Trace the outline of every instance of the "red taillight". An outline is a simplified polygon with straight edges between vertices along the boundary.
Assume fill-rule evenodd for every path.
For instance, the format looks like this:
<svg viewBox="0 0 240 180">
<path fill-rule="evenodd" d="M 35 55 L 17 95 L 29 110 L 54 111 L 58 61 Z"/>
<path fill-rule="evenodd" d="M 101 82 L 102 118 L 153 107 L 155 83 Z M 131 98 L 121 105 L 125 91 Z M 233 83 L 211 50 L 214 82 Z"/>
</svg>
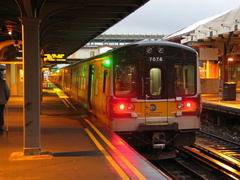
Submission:
<svg viewBox="0 0 240 180">
<path fill-rule="evenodd" d="M 119 104 L 119 108 L 120 110 L 124 110 L 125 109 L 125 105 L 123 104 Z"/>
<path fill-rule="evenodd" d="M 131 118 L 132 116 L 133 111 L 135 110 L 135 105 L 131 102 L 125 101 L 113 100 L 110 107 L 111 107 L 111 115 L 114 117 Z"/>
<path fill-rule="evenodd" d="M 109 105 L 109 110 L 111 118 L 132 118 L 132 114 L 134 113 L 135 107 L 134 103 L 132 102 L 128 99 L 124 100 L 126 99 L 114 99 L 112 98 L 109 100 L 110 104 L 109 102 L 110 107 Z"/>
<path fill-rule="evenodd" d="M 186 102 L 186 106 L 187 108 L 191 108 L 192 107 L 192 103 L 190 102 Z"/>
<path fill-rule="evenodd" d="M 188 108 L 188 110 L 194 108 L 195 105 L 196 107 L 196 103 L 193 102 L 195 101 L 185 101 L 181 102 L 178 102 L 177 104 L 177 108 L 180 110 L 185 110 L 183 109 L 187 110 Z"/>
<path fill-rule="evenodd" d="M 180 116 L 189 115 L 195 115 L 200 116 L 201 110 L 201 97 L 199 96 L 200 97 L 188 98 L 184 98 L 178 99 L 177 103 L 176 106 L 177 104 L 177 109 L 181 111 L 176 112 L 182 115 Z"/>
<path fill-rule="evenodd" d="M 127 111 L 133 111 L 135 108 L 134 104 L 130 103 L 119 103 L 118 105 L 117 103 L 117 108 L 118 110 L 126 112 Z"/>
</svg>

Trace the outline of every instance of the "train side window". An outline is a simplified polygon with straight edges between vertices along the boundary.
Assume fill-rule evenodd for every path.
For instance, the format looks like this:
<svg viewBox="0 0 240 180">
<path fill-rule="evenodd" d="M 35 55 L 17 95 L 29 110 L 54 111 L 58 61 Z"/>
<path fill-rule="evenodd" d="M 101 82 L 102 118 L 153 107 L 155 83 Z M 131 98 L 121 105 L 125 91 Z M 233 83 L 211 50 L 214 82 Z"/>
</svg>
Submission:
<svg viewBox="0 0 240 180">
<path fill-rule="evenodd" d="M 108 70 L 104 70 L 103 84 L 103 93 L 105 93 L 106 87 L 106 80 L 108 72 Z"/>
<path fill-rule="evenodd" d="M 150 71 L 150 94 L 154 96 L 157 96 L 161 94 L 162 80 L 161 69 L 157 68 L 152 68 Z"/>
<path fill-rule="evenodd" d="M 195 86 L 196 82 L 195 81 L 196 77 L 195 66 L 193 65 L 175 65 L 175 92 L 177 96 L 187 95 L 191 95 L 195 94 Z"/>
<path fill-rule="evenodd" d="M 83 78 L 84 80 L 83 75 L 80 80 L 80 85 L 81 83 L 80 87 L 81 85 L 80 89 L 83 90 Z"/>
<path fill-rule="evenodd" d="M 99 87 L 99 78 L 96 78 L 95 85 L 95 95 L 98 95 Z"/>
<path fill-rule="evenodd" d="M 86 77 L 83 77 L 83 90 L 86 90 Z"/>
<path fill-rule="evenodd" d="M 82 79 L 80 75 L 79 78 L 79 82 L 78 86 L 80 86 L 77 88 L 81 89 L 81 85 L 82 81 L 81 83 Z"/>
</svg>

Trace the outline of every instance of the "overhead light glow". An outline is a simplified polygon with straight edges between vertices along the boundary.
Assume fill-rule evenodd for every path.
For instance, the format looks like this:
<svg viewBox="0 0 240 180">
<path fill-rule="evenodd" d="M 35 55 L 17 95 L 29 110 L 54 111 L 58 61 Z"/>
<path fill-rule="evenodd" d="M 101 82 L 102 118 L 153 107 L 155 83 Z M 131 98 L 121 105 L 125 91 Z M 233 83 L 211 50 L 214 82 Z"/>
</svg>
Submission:
<svg viewBox="0 0 240 180">
<path fill-rule="evenodd" d="M 71 64 L 57 64 L 57 66 L 59 69 L 70 65 Z"/>
</svg>

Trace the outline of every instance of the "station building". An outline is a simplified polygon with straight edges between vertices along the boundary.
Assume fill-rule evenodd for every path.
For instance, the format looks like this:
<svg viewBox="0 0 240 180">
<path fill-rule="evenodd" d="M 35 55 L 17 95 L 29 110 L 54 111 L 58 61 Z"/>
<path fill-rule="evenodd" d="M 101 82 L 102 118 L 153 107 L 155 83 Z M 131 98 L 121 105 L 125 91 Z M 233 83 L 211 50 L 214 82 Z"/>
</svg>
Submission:
<svg viewBox="0 0 240 180">
<path fill-rule="evenodd" d="M 91 47 L 85 46 L 81 48 L 77 51 L 68 57 L 69 61 L 71 59 L 83 59 L 91 57 L 108 51 L 114 48 L 114 47 L 107 45 L 99 45 L 101 46 L 93 47 L 95 46 Z"/>
<path fill-rule="evenodd" d="M 202 83 L 202 93 L 218 93 L 223 87 L 225 83 L 229 83 L 236 84 L 236 89 L 240 88 L 240 37 L 239 39 L 240 31 L 240 7 L 237 8 L 208 18 L 197 22 L 187 27 L 180 30 L 169 35 L 164 37 L 164 41 L 165 40 L 181 43 L 191 47 L 197 50 L 199 54 L 201 83 Z"/>
</svg>

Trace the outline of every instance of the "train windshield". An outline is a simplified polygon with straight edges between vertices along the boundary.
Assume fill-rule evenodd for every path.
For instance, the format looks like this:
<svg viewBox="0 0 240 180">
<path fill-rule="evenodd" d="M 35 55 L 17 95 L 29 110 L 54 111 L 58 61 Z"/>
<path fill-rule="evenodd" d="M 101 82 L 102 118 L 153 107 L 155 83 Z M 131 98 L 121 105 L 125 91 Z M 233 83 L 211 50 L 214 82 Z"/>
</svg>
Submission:
<svg viewBox="0 0 240 180">
<path fill-rule="evenodd" d="M 135 97 L 137 93 L 136 90 L 137 74 L 136 65 L 132 64 L 127 64 L 129 65 L 116 65 L 115 70 L 115 95 L 118 96 L 133 96 Z"/>
<path fill-rule="evenodd" d="M 196 76 L 195 69 L 194 65 L 175 65 L 174 70 L 175 68 L 175 92 L 177 96 L 192 95 L 196 94 L 195 93 Z"/>
</svg>

